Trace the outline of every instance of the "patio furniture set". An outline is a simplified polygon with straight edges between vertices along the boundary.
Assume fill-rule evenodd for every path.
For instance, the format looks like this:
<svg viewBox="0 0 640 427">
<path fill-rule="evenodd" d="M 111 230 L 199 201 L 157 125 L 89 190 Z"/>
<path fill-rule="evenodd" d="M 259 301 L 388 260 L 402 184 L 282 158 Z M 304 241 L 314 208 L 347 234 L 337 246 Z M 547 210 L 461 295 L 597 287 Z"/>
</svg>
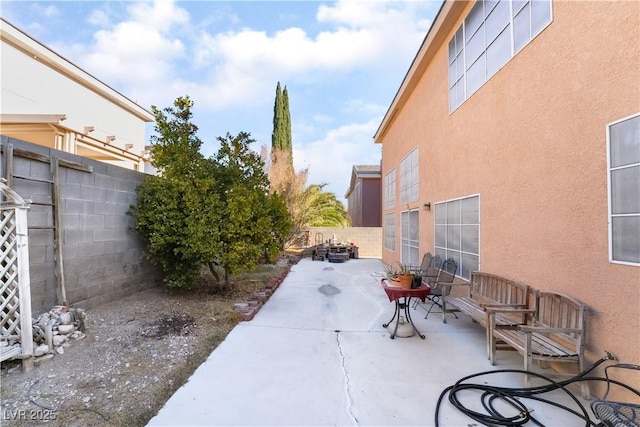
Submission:
<svg viewBox="0 0 640 427">
<path fill-rule="evenodd" d="M 329 244 L 323 243 L 315 246 L 312 252 L 312 260 L 317 260 L 324 261 L 326 258 L 329 262 L 338 263 L 344 262 L 350 259 L 358 259 L 358 247 L 354 245 L 338 244 Z"/>
<path fill-rule="evenodd" d="M 426 253 L 419 270 L 414 273 L 421 276 L 423 283 L 431 288 L 426 297 L 430 303 L 426 317 L 430 314 L 434 306 L 440 306 L 442 313 L 442 319 L 445 324 L 447 314 L 463 313 L 486 329 L 487 355 L 492 364 L 495 364 L 497 350 L 515 349 L 524 357 L 524 371 L 530 371 L 534 359 L 543 362 L 568 362 L 576 364 L 580 372 L 584 369 L 584 346 L 586 306 L 573 298 L 560 293 L 539 291 L 529 286 L 494 274 L 476 271 L 472 272 L 469 282 L 455 279 L 457 264 L 451 259 L 442 262 L 440 257 Z M 590 394 L 587 382 L 581 382 L 583 398 L 589 398 Z M 462 290 L 450 295 L 453 288 Z M 413 304 L 414 310 L 418 304 L 417 298 Z"/>
</svg>

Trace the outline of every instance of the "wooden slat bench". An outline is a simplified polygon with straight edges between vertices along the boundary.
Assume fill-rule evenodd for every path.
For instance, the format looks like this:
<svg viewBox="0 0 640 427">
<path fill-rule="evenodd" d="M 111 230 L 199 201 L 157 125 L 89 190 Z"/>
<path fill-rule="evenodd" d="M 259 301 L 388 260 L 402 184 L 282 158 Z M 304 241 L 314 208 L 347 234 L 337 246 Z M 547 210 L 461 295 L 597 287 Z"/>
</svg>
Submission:
<svg viewBox="0 0 640 427">
<path fill-rule="evenodd" d="M 442 312 L 444 324 L 446 321 L 446 313 L 460 312 L 469 316 L 474 321 L 487 328 L 487 357 L 490 357 L 488 319 L 487 308 L 492 307 L 513 308 L 519 310 L 511 312 L 507 310 L 500 312 L 493 312 L 494 327 L 509 328 L 514 328 L 518 325 L 527 324 L 528 316 L 534 313 L 534 307 L 529 307 L 529 303 L 534 301 L 529 286 L 514 281 L 500 276 L 484 272 L 474 271 L 471 275 L 471 282 L 462 284 L 469 287 L 468 296 L 458 297 L 449 295 L 449 290 L 444 287 L 460 286 L 460 283 L 448 284 L 443 284 Z"/>
<path fill-rule="evenodd" d="M 578 372 L 582 372 L 584 368 L 584 346 L 586 306 L 571 297 L 555 292 L 536 292 L 536 308 L 532 324 L 519 326 L 515 329 L 504 329 L 499 327 L 499 317 L 508 312 L 513 313 L 518 309 L 506 309 L 495 307 L 487 308 L 489 323 L 487 327 L 489 335 L 490 362 L 494 364 L 498 341 L 504 343 L 516 350 L 524 356 L 524 370 L 531 370 L 533 360 L 552 362 L 571 362 L 577 364 Z M 582 388 L 582 395 L 587 400 L 590 396 L 588 382 L 581 382 Z M 527 375 L 527 385 L 529 380 Z"/>
</svg>

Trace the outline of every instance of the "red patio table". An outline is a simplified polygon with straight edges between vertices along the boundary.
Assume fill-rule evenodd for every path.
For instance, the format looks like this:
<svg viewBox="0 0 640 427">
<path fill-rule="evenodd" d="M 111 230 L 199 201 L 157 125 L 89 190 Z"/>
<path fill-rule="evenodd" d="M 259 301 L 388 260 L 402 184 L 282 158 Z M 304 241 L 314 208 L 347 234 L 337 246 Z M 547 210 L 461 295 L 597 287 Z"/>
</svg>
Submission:
<svg viewBox="0 0 640 427">
<path fill-rule="evenodd" d="M 420 333 L 413 322 L 410 313 L 410 302 L 411 298 L 418 298 L 424 303 L 430 291 L 430 286 L 422 285 L 416 288 L 410 289 L 402 288 L 389 285 L 386 279 L 381 279 L 381 284 L 388 297 L 390 302 L 395 302 L 395 309 L 393 317 L 386 323 L 382 325 L 385 328 L 395 320 L 396 320 L 394 331 L 389 338 L 394 339 L 397 332 L 401 310 L 404 310 L 405 317 L 411 325 L 416 333 L 424 340 L 426 336 Z"/>
</svg>

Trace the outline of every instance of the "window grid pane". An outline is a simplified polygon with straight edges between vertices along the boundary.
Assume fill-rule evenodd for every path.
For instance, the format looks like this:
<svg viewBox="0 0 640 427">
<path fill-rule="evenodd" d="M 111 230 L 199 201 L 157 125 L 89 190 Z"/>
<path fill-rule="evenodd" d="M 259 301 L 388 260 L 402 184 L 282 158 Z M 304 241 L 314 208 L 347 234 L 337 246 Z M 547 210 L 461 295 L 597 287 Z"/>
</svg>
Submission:
<svg viewBox="0 0 640 427">
<path fill-rule="evenodd" d="M 400 203 L 403 204 L 418 200 L 418 152 L 415 148 L 411 153 L 400 162 Z"/>
<path fill-rule="evenodd" d="M 389 213 L 384 216 L 384 248 L 390 251 L 395 251 L 396 234 L 395 230 L 396 224 L 395 213 Z"/>
<path fill-rule="evenodd" d="M 389 209 L 395 207 L 396 197 L 396 188 L 395 169 L 393 169 L 385 175 L 384 186 L 385 193 L 384 206 L 385 209 Z"/>
<path fill-rule="evenodd" d="M 640 190 L 640 153 L 640 113 L 632 117 L 608 126 L 607 131 L 609 183 L 610 204 L 609 208 L 610 214 L 609 244 L 611 261 L 640 265 Z"/>
<path fill-rule="evenodd" d="M 551 22 L 551 0 L 534 0 L 530 1 L 510 0 L 477 0 L 449 43 L 449 72 L 450 109 L 451 113 L 476 91 Z M 466 82 L 467 88 L 461 83 L 460 77 L 464 77 L 461 82 Z M 478 64 L 478 58 L 482 58 L 483 64 Z M 465 61 L 467 68 L 462 67 Z"/>
<path fill-rule="evenodd" d="M 435 208 L 435 253 L 444 258 L 454 258 L 458 263 L 458 275 L 466 279 L 470 279 L 470 272 L 479 269 L 479 235 L 480 231 L 479 216 L 479 195 L 444 202 L 436 203 Z"/>
<path fill-rule="evenodd" d="M 403 212 L 402 211 L 401 230 L 402 241 L 401 244 L 401 263 L 417 268 L 420 264 L 419 245 L 419 210 L 412 210 Z"/>
</svg>

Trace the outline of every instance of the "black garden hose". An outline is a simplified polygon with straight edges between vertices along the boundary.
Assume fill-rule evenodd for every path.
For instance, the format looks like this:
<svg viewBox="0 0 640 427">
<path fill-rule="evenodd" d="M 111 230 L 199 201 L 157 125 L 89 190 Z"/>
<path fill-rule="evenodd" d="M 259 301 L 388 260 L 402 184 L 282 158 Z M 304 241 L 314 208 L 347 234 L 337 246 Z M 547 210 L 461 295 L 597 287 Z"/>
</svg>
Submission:
<svg viewBox="0 0 640 427">
<path fill-rule="evenodd" d="M 447 393 L 449 402 L 460 411 L 474 420 L 487 426 L 506 427 L 523 426 L 530 422 L 542 427 L 544 425 L 534 417 L 521 399 L 530 399 L 545 403 L 562 409 L 584 420 L 586 427 L 604 427 L 605 423 L 592 421 L 587 410 L 577 397 L 565 387 L 572 383 L 586 381 L 604 381 L 608 384 L 616 384 L 640 396 L 640 392 L 625 384 L 608 378 L 594 377 L 587 377 L 588 374 L 601 364 L 609 360 L 617 360 L 608 351 L 606 356 L 598 360 L 590 367 L 574 377 L 564 381 L 557 382 L 543 375 L 530 371 L 511 369 L 488 371 L 473 374 L 465 377 L 443 390 L 438 399 L 435 414 L 435 427 L 439 426 L 439 414 L 441 404 Z M 533 376 L 544 380 L 549 383 L 541 386 L 523 388 L 498 387 L 485 384 L 465 383 L 470 379 L 482 376 L 502 373 L 520 373 Z M 466 390 L 482 391 L 481 402 L 485 413 L 474 411 L 466 407 L 458 397 L 458 393 Z M 558 389 L 564 391 L 577 404 L 578 410 L 565 406 L 539 396 Z M 506 416 L 494 406 L 495 402 L 506 403 L 508 407 L 515 409 L 515 415 Z"/>
</svg>

